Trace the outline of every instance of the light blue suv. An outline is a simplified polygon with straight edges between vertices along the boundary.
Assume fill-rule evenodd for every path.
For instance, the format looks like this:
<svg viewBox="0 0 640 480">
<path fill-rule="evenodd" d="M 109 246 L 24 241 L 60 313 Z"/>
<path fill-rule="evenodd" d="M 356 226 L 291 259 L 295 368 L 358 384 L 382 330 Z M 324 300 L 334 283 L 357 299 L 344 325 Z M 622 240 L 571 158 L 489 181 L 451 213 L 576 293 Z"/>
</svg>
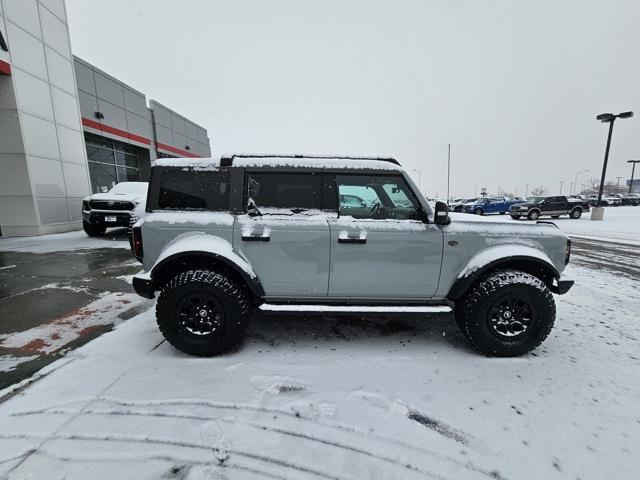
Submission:
<svg viewBox="0 0 640 480">
<path fill-rule="evenodd" d="M 266 312 L 415 314 L 452 312 L 462 332 L 476 348 L 490 355 L 518 356 L 538 346 L 548 335 L 556 318 L 552 292 L 563 295 L 574 282 L 560 278 L 570 256 L 570 240 L 552 224 L 502 224 L 460 214 L 449 214 L 446 204 L 438 201 L 434 211 L 395 159 L 236 154 L 215 160 L 171 159 L 158 160 L 152 168 L 146 216 L 133 227 L 132 250 L 145 269 L 132 280 L 138 294 L 152 299 L 158 290 L 157 323 L 168 341 L 182 351 L 196 355 L 215 355 L 239 345 L 253 310 Z"/>
</svg>

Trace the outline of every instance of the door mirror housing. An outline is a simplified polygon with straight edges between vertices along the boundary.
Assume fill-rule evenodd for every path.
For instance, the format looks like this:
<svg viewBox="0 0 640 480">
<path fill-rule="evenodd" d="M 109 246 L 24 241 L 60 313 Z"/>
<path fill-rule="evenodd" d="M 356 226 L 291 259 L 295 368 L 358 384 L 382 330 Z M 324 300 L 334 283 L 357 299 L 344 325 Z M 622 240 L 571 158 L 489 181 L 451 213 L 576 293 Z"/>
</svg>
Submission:
<svg viewBox="0 0 640 480">
<path fill-rule="evenodd" d="M 449 210 L 448 206 L 445 202 L 439 201 L 435 205 L 434 223 L 438 225 L 448 225 L 451 221 L 449 214 Z"/>
</svg>

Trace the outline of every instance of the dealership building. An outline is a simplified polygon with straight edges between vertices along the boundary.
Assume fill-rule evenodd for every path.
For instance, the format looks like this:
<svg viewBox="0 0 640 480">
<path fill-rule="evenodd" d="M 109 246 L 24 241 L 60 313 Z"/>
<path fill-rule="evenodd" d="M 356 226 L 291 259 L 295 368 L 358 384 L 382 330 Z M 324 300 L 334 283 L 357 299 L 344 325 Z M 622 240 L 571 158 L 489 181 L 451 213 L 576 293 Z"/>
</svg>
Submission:
<svg viewBox="0 0 640 480">
<path fill-rule="evenodd" d="M 92 193 L 106 191 L 121 181 L 147 181 L 151 164 L 156 158 L 175 157 L 210 157 L 210 143 L 206 129 L 155 100 L 147 100 L 145 94 L 72 54 L 64 0 L 0 0 L 0 235 L 34 235 L 80 229 L 82 224 L 81 206 L 82 198 Z"/>
</svg>

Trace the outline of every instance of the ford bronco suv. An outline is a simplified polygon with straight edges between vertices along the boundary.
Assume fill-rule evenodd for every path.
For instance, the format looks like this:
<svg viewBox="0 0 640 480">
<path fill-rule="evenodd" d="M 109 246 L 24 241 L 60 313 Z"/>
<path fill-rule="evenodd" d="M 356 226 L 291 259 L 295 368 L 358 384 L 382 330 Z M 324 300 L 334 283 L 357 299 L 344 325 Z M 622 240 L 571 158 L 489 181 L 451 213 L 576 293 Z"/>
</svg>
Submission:
<svg viewBox="0 0 640 480">
<path fill-rule="evenodd" d="M 132 250 L 145 268 L 132 279 L 136 293 L 151 299 L 159 291 L 156 309 L 157 323 L 167 341 L 186 353 L 202 356 L 220 354 L 239 345 L 254 308 L 264 312 L 343 313 L 441 313 L 452 312 L 463 334 L 477 349 L 491 356 L 518 356 L 535 348 L 550 334 L 556 311 L 552 293 L 564 294 L 574 282 L 560 278 L 570 255 L 570 240 L 551 223 L 526 224 L 498 223 L 479 217 L 450 213 L 446 204 L 439 201 L 433 210 L 395 159 L 235 154 L 218 159 L 165 159 L 156 161 L 152 169 L 145 215 L 133 228 Z"/>
</svg>

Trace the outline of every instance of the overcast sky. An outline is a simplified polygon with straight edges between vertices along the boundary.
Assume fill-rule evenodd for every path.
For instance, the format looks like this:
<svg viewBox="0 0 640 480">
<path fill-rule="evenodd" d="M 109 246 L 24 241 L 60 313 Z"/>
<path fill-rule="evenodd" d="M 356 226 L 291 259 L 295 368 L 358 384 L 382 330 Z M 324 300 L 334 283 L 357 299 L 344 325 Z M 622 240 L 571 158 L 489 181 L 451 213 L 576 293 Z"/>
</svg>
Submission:
<svg viewBox="0 0 640 480">
<path fill-rule="evenodd" d="M 393 155 L 408 169 L 422 171 L 422 187 L 431 195 L 445 196 L 447 144 L 452 144 L 451 195 L 472 197 L 477 184 L 483 182 L 493 194 L 500 188 L 523 195 L 526 186 L 546 185 L 548 194 L 557 194 L 563 180 L 565 193 L 577 170 L 590 169 L 577 183 L 601 174 L 607 127 L 595 120 L 596 113 L 635 110 L 636 118 L 616 122 L 607 179 L 624 182 L 631 174 L 627 159 L 640 158 L 640 4 L 637 0 L 508 1 L 486 0 L 393 0 L 383 1 L 303 0 L 237 1 L 187 0 L 66 0 L 74 53 L 209 129 L 214 154 L 230 151 Z"/>
</svg>

